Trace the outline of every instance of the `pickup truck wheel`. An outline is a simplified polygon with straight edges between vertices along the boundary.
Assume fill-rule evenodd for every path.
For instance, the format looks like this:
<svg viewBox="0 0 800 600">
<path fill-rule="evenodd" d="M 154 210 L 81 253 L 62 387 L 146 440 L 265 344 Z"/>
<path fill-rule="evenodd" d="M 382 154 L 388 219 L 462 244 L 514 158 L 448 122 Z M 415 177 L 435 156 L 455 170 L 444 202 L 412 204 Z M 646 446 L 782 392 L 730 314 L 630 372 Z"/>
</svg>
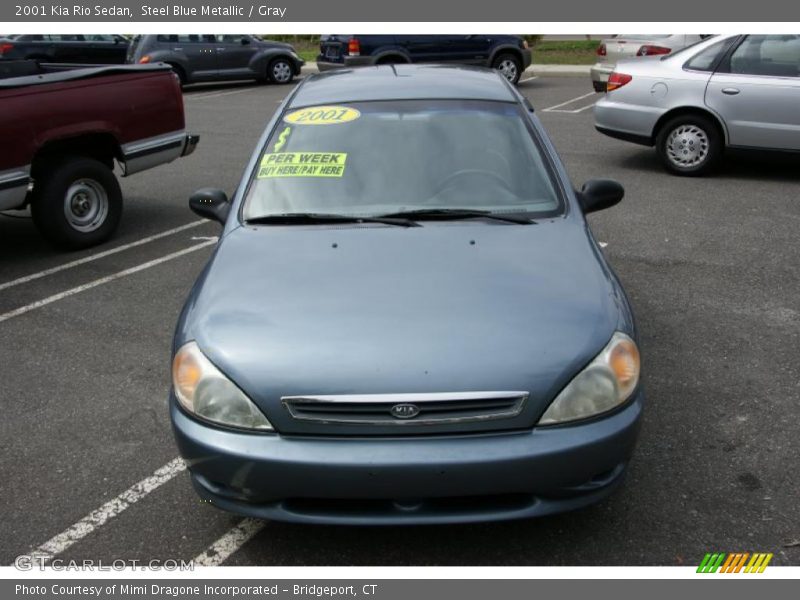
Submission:
<svg viewBox="0 0 800 600">
<path fill-rule="evenodd" d="M 496 69 L 511 83 L 515 85 L 518 83 L 522 73 L 522 67 L 521 62 L 518 58 L 511 54 L 502 54 L 495 59 L 492 65 L 492 68 Z"/>
<path fill-rule="evenodd" d="M 288 84 L 294 79 L 294 72 L 293 67 L 287 59 L 283 58 L 277 58 L 271 62 L 268 68 L 268 76 L 271 81 L 278 84 Z"/>
<path fill-rule="evenodd" d="M 122 194 L 116 178 L 109 168 L 97 160 L 81 157 L 54 162 L 42 167 L 36 181 L 31 207 L 34 223 L 45 238 L 56 245 L 73 249 L 85 248 L 103 242 L 111 236 L 118 226 L 122 212 Z"/>
<path fill-rule="evenodd" d="M 688 176 L 696 176 L 706 174 L 713 166 L 722 153 L 723 147 L 722 137 L 716 125 L 711 120 L 700 115 L 683 115 L 670 120 L 661 127 L 656 138 L 656 149 L 663 164 L 671 173 Z"/>
</svg>

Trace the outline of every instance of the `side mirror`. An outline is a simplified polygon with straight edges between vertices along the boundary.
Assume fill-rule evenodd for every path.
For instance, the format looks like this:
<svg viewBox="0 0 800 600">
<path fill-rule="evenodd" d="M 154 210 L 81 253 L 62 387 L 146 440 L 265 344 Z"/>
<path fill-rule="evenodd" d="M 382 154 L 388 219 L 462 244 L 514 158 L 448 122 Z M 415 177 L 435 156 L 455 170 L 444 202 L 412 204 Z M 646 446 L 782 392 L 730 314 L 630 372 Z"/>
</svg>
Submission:
<svg viewBox="0 0 800 600">
<path fill-rule="evenodd" d="M 577 196 L 581 207 L 584 213 L 588 213 L 606 209 L 618 204 L 623 198 L 625 193 L 623 186 L 614 180 L 604 179 L 594 179 L 586 182 Z"/>
<path fill-rule="evenodd" d="M 192 194 L 189 200 L 190 209 L 199 216 L 225 224 L 231 207 L 231 205 L 225 192 L 218 189 L 210 188 L 203 188 Z"/>
<path fill-rule="evenodd" d="M 246 37 L 242 37 L 241 40 L 241 44 L 244 45 L 249 45 L 250 43 L 250 39 Z"/>
</svg>

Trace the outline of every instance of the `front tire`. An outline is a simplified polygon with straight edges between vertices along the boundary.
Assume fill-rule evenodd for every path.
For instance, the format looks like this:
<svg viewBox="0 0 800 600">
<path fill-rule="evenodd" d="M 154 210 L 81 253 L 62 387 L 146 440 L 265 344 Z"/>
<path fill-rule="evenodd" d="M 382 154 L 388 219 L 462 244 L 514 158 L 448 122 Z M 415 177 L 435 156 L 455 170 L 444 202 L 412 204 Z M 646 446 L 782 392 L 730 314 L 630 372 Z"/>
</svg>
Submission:
<svg viewBox="0 0 800 600">
<path fill-rule="evenodd" d="M 724 144 L 722 136 L 716 124 L 709 119 L 700 115 L 685 115 L 673 118 L 662 126 L 657 135 L 656 142 L 656 148 L 663 165 L 671 173 L 684 176 L 698 176 L 706 174 L 712 169 L 722 153 Z"/>
<path fill-rule="evenodd" d="M 282 58 L 277 58 L 270 63 L 268 69 L 268 78 L 274 83 L 283 85 L 291 83 L 294 77 L 294 70 L 293 66 L 288 59 Z"/>
<path fill-rule="evenodd" d="M 514 85 L 518 83 L 522 73 L 522 65 L 520 59 L 511 54 L 502 54 L 493 61 L 492 67 L 500 72 L 508 81 Z"/>
<path fill-rule="evenodd" d="M 111 169 L 97 160 L 84 157 L 73 157 L 43 165 L 37 178 L 31 204 L 32 218 L 43 237 L 55 245 L 70 249 L 79 249 L 89 247 L 105 241 L 114 233 L 120 221 L 122 212 L 122 195 L 118 182 Z"/>
<path fill-rule="evenodd" d="M 172 63 L 167 63 L 171 67 L 173 71 L 176 75 L 180 83 L 180 86 L 183 87 L 188 84 L 186 73 L 183 68 L 179 66 Z"/>
</svg>

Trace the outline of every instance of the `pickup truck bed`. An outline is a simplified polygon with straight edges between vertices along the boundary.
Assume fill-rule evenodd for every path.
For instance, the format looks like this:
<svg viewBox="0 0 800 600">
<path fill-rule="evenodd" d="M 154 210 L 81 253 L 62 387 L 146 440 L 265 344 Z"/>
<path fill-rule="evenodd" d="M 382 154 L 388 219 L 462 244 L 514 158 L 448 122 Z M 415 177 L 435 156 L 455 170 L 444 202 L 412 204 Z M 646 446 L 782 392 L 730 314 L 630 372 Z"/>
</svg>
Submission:
<svg viewBox="0 0 800 600">
<path fill-rule="evenodd" d="M 193 151 L 198 138 L 185 133 L 183 100 L 178 80 L 167 65 L 128 65 L 65 69 L 63 65 L 49 67 L 30 61 L 10 61 L 0 65 L 0 145 L 4 150 L 0 155 L 0 210 L 20 209 L 30 205 L 34 221 L 45 237 L 58 244 L 74 248 L 96 244 L 108 238 L 118 225 L 122 210 L 122 198 L 113 170 L 116 161 L 125 176 L 172 161 Z"/>
</svg>

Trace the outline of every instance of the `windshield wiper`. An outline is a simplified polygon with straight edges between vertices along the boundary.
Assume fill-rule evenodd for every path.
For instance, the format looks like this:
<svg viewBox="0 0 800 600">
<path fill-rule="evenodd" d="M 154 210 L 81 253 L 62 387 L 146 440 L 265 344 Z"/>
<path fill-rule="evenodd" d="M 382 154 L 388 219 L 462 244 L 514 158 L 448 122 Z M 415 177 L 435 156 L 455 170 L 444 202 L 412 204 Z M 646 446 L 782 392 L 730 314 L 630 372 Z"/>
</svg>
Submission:
<svg viewBox="0 0 800 600">
<path fill-rule="evenodd" d="M 337 214 L 300 212 L 294 213 L 270 214 L 246 219 L 245 224 L 309 224 L 332 223 L 379 223 L 403 227 L 419 227 L 420 225 L 413 220 L 398 217 L 380 216 L 373 217 Z"/>
<path fill-rule="evenodd" d="M 536 221 L 524 216 L 498 213 L 486 210 L 435 208 L 429 209 L 420 209 L 384 214 L 380 215 L 380 218 L 400 218 L 420 220 L 425 219 L 439 219 L 444 220 L 478 218 L 483 218 L 525 225 L 536 224 Z"/>
</svg>

